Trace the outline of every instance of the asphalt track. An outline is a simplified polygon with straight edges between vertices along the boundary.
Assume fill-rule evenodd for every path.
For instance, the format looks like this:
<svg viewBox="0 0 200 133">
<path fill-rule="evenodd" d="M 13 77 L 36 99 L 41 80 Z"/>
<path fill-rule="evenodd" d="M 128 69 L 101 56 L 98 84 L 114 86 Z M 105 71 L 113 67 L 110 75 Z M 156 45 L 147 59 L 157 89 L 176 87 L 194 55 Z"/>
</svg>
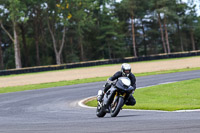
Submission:
<svg viewBox="0 0 200 133">
<path fill-rule="evenodd" d="M 182 112 L 147 111 L 133 110 L 122 110 L 117 117 L 113 118 L 112 119 L 108 113 L 104 118 L 98 118 L 96 117 L 94 108 L 84 108 L 79 106 L 78 103 L 82 99 L 96 95 L 99 88 L 101 88 L 104 82 L 98 82 L 94 83 L 91 83 L 60 87 L 50 88 L 45 89 L 28 91 L 4 94 L 0 94 L 0 133 L 99 133 L 103 132 L 108 133 L 156 133 L 200 133 L 200 111 Z M 141 77 L 137 77 L 137 88 L 165 83 L 191 79 L 200 78 L 200 71 L 192 71 L 190 72 L 184 72 Z"/>
</svg>

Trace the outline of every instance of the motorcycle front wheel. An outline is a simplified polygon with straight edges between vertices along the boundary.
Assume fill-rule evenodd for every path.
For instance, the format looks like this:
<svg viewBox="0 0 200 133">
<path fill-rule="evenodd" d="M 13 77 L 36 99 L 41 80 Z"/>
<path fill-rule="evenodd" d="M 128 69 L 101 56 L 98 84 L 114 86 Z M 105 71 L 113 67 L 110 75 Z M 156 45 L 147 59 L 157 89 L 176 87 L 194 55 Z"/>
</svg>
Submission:
<svg viewBox="0 0 200 133">
<path fill-rule="evenodd" d="M 106 114 L 106 112 L 104 111 L 102 106 L 98 103 L 96 111 L 96 115 L 99 117 L 104 117 Z"/>
<path fill-rule="evenodd" d="M 124 104 L 124 98 L 120 96 L 121 97 L 115 97 L 118 98 L 113 100 L 114 102 L 113 104 L 112 102 L 111 109 L 111 117 L 116 117 L 120 111 L 122 107 Z"/>
</svg>

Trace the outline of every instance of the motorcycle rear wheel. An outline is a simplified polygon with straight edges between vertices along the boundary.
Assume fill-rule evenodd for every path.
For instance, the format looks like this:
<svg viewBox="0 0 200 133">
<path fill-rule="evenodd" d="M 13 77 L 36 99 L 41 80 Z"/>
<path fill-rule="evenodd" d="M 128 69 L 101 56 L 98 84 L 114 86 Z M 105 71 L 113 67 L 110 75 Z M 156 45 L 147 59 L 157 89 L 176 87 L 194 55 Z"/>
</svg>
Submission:
<svg viewBox="0 0 200 133">
<path fill-rule="evenodd" d="M 111 117 L 116 117 L 120 111 L 122 107 L 124 104 L 124 98 L 120 96 L 120 98 L 119 96 L 117 100 L 113 100 L 116 102 L 112 103 L 111 112 Z"/>
</svg>

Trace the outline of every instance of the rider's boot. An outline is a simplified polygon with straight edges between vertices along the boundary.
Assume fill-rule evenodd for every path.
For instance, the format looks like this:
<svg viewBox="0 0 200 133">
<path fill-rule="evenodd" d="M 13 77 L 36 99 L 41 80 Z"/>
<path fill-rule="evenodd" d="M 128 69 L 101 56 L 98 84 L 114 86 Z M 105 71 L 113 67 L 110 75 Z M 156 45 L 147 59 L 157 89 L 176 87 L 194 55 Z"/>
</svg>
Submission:
<svg viewBox="0 0 200 133">
<path fill-rule="evenodd" d="M 101 90 L 99 90 L 98 93 L 97 97 L 97 101 L 102 102 L 104 95 L 103 91 Z"/>
</svg>

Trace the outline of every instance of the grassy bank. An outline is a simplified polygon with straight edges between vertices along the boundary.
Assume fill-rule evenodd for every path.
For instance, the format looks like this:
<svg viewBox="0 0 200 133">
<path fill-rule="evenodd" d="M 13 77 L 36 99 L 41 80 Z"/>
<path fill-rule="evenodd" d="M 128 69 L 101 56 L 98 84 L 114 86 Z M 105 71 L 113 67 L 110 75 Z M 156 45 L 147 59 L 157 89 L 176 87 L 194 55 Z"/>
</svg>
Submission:
<svg viewBox="0 0 200 133">
<path fill-rule="evenodd" d="M 70 81 L 64 81 L 56 82 L 46 83 L 30 85 L 18 86 L 8 87 L 0 88 L 0 93 L 16 92 L 19 91 L 30 90 L 46 88 L 61 86 L 71 85 L 84 83 L 97 82 L 101 81 L 105 81 L 108 77 L 97 77 L 95 78 L 81 79 Z M 161 71 L 154 72 L 142 73 L 135 74 L 136 76 L 137 77 L 142 76 L 153 75 L 160 74 L 171 73 L 180 72 L 196 70 L 200 70 L 200 67 L 196 68 L 188 68 L 175 70 Z"/>
<path fill-rule="evenodd" d="M 199 109 L 200 107 L 200 95 L 199 91 L 200 87 L 200 79 L 194 79 L 192 80 L 182 81 L 174 83 L 149 87 L 136 90 L 134 96 L 137 102 L 138 103 L 134 106 L 124 106 L 124 108 L 129 109 L 133 109 L 152 110 L 158 110 L 171 111 L 180 110 L 195 109 Z M 88 101 L 87 105 L 96 107 L 97 104 L 96 100 Z"/>
</svg>

